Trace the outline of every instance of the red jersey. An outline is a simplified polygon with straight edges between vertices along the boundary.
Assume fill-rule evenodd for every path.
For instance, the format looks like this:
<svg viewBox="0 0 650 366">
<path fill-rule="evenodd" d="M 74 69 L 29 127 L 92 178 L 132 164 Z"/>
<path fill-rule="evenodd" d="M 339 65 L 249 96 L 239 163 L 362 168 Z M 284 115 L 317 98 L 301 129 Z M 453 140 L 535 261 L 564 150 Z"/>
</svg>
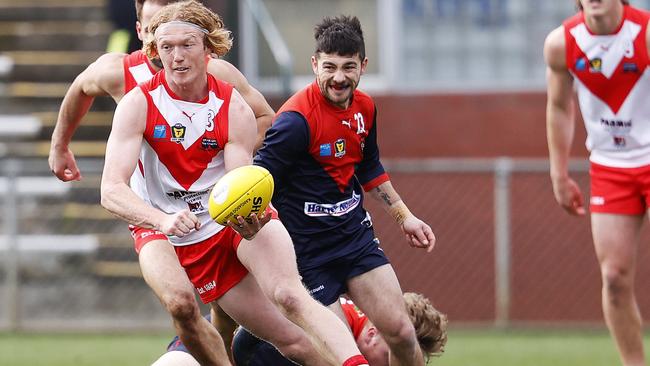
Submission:
<svg viewBox="0 0 650 366">
<path fill-rule="evenodd" d="M 339 299 L 347 321 L 352 331 L 355 340 L 358 339 L 368 319 L 366 315 L 350 300 L 343 298 Z"/>
</svg>

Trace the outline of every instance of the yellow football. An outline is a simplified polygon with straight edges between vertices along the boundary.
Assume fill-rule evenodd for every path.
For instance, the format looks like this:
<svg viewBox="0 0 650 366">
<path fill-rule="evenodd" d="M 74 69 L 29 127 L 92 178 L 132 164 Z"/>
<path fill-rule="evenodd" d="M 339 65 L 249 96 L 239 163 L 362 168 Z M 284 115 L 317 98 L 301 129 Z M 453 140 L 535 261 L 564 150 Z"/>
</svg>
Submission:
<svg viewBox="0 0 650 366">
<path fill-rule="evenodd" d="M 265 211 L 272 198 L 274 189 L 274 182 L 273 178 L 267 169 L 253 165 L 247 165 L 232 170 L 223 176 L 215 185 L 210 194 L 208 207 L 210 215 L 216 222 L 222 225 L 226 225 L 229 220 L 237 223 L 236 217 L 239 216 L 246 218 L 252 213 L 260 214 Z"/>
</svg>

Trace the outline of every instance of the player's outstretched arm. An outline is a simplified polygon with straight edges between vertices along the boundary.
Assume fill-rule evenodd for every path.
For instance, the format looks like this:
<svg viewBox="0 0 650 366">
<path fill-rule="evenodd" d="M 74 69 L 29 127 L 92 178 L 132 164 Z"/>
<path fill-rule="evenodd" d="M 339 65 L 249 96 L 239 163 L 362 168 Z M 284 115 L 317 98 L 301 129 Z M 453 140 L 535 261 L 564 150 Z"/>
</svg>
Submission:
<svg viewBox="0 0 650 366">
<path fill-rule="evenodd" d="M 99 58 L 78 75 L 67 91 L 60 108 L 56 124 L 53 133 L 48 161 L 53 174 L 63 181 L 80 180 L 82 176 L 77 166 L 74 155 L 69 146 L 72 138 L 82 119 L 88 112 L 93 102 L 95 97 L 109 95 L 115 97 L 114 93 L 119 93 L 118 98 L 122 96 L 123 81 L 122 62 L 124 54 L 105 54 Z"/>
<path fill-rule="evenodd" d="M 211 59 L 208 64 L 208 72 L 216 78 L 227 82 L 233 85 L 237 90 L 245 102 L 249 105 L 253 112 L 257 123 L 257 137 L 255 145 L 255 150 L 260 148 L 264 139 L 266 131 L 271 125 L 274 114 L 273 110 L 261 93 L 251 85 L 242 73 L 235 67 L 227 61 L 218 59 Z"/>
<path fill-rule="evenodd" d="M 584 215 L 585 211 L 582 193 L 574 180 L 569 177 L 568 166 L 571 145 L 573 140 L 575 125 L 575 118 L 572 79 L 567 67 L 565 59 L 566 52 L 563 27 L 559 27 L 550 33 L 546 39 L 544 46 L 544 56 L 547 67 L 546 73 L 547 77 L 547 101 L 546 114 L 547 136 L 550 164 L 550 173 L 555 197 L 559 204 L 569 213 L 575 215 Z"/>
<path fill-rule="evenodd" d="M 390 181 L 386 181 L 369 191 L 372 197 L 379 201 L 395 220 L 402 230 L 405 235 L 407 240 L 412 247 L 419 248 L 425 248 L 428 252 L 432 251 L 435 244 L 436 238 L 430 226 L 412 214 L 393 187 Z"/>
</svg>

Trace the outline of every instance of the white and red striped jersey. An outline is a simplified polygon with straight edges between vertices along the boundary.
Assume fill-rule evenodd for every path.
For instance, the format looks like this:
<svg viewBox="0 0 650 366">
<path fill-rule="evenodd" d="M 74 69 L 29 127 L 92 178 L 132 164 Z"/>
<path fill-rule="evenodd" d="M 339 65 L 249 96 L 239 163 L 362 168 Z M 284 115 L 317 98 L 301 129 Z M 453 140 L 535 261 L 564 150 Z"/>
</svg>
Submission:
<svg viewBox="0 0 650 366">
<path fill-rule="evenodd" d="M 145 54 L 140 49 L 125 56 L 123 60 L 124 76 L 124 93 L 127 93 L 139 84 L 150 80 L 156 72 Z"/>
<path fill-rule="evenodd" d="M 208 199 L 211 188 L 225 173 L 223 150 L 228 140 L 228 112 L 232 90 L 232 86 L 207 74 L 209 94 L 204 100 L 197 103 L 184 101 L 174 94 L 165 81 L 164 71 L 160 71 L 149 81 L 139 85 L 147 100 L 147 121 L 139 161 L 134 175 L 140 174 L 139 184 L 134 184 L 133 177 L 131 188 L 146 202 L 166 213 L 171 214 L 187 209 L 197 215 L 201 222 L 201 228 L 181 238 L 173 236 L 168 237 L 173 245 L 188 245 L 204 240 L 220 231 L 224 227 L 211 220 L 208 211 Z"/>
<path fill-rule="evenodd" d="M 566 64 L 573 77 L 580 107 L 588 135 L 586 145 L 591 154 L 590 161 L 612 167 L 637 167 L 650 164 L 650 76 L 648 68 L 649 59 L 646 41 L 647 22 L 650 18 L 648 13 L 630 6 L 624 6 L 624 17 L 619 27 L 613 34 L 603 35 L 595 35 L 587 28 L 582 11 L 563 22 L 566 42 Z"/>
</svg>

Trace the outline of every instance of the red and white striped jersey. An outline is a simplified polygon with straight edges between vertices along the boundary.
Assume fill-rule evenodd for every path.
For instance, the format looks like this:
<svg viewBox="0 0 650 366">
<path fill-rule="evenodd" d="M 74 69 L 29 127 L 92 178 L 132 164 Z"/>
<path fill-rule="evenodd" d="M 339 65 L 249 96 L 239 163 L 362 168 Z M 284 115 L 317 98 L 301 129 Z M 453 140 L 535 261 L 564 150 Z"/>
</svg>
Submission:
<svg viewBox="0 0 650 366">
<path fill-rule="evenodd" d="M 124 74 L 124 93 L 127 93 L 139 84 L 150 80 L 156 72 L 145 54 L 140 49 L 125 56 L 123 60 Z"/>
<path fill-rule="evenodd" d="M 615 167 L 636 167 L 650 164 L 650 103 L 647 98 L 650 94 L 650 75 L 648 69 L 649 60 L 646 39 L 647 23 L 650 18 L 647 12 L 625 5 L 623 22 L 613 34 L 603 35 L 595 35 L 587 28 L 582 11 L 563 22 L 566 42 L 566 64 L 573 77 L 580 107 L 588 135 L 586 145 L 591 154 L 590 161 L 600 164 Z"/>
<path fill-rule="evenodd" d="M 228 113 L 230 100 L 232 93 L 232 86 L 207 74 L 209 92 L 205 99 L 197 103 L 184 101 L 174 94 L 165 81 L 164 71 L 160 71 L 148 82 L 139 85 L 147 100 L 147 119 L 140 157 L 135 173 L 140 175 L 139 184 L 132 184 L 131 188 L 146 202 L 166 213 L 170 214 L 187 209 L 197 215 L 201 222 L 201 228 L 181 238 L 170 236 L 170 242 L 175 245 L 188 245 L 204 240 L 220 231 L 224 228 L 212 220 L 208 212 L 208 199 L 211 188 L 225 173 L 223 150 L 228 140 Z"/>
</svg>

